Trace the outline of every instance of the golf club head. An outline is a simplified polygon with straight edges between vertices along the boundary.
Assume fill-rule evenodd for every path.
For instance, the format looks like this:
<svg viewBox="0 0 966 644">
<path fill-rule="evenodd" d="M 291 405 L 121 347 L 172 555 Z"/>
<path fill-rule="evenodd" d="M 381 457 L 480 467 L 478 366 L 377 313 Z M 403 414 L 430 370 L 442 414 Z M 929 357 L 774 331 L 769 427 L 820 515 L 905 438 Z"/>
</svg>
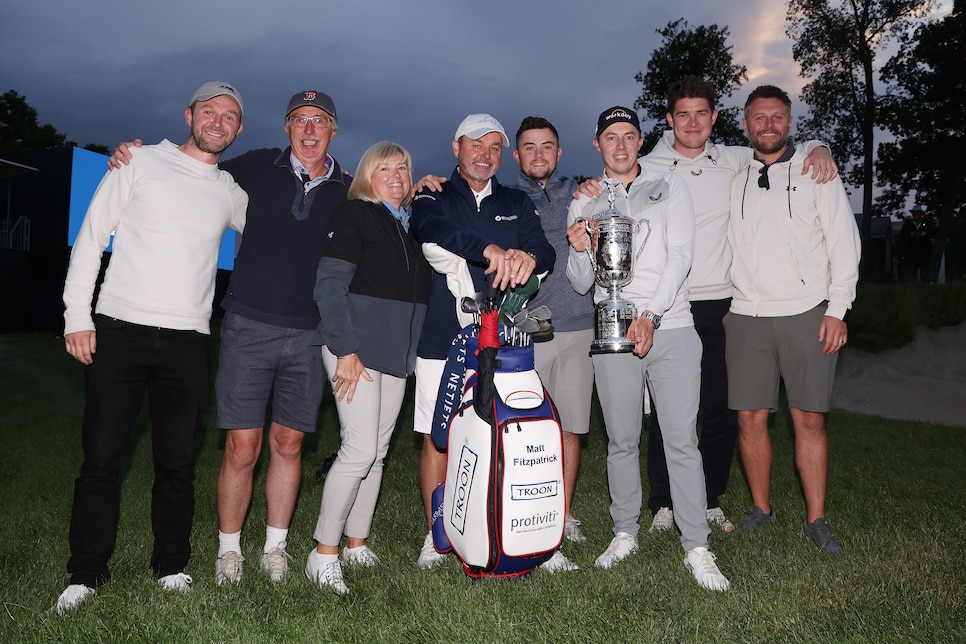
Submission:
<svg viewBox="0 0 966 644">
<path fill-rule="evenodd" d="M 479 313 L 481 310 L 481 303 L 475 299 L 468 296 L 464 296 L 461 301 L 461 308 L 462 312 L 467 313 Z"/>
</svg>

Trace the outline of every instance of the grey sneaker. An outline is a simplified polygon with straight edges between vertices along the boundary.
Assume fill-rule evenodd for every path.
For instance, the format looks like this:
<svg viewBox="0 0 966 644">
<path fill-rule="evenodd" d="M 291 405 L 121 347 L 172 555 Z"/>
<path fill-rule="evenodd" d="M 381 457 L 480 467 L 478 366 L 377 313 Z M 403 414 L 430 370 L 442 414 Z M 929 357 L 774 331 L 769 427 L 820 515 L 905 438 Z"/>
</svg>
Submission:
<svg viewBox="0 0 966 644">
<path fill-rule="evenodd" d="M 186 574 L 182 572 L 159 577 L 158 582 L 163 589 L 167 591 L 186 593 L 190 592 L 191 588 L 192 578 Z"/>
<path fill-rule="evenodd" d="M 734 534 L 752 533 L 767 525 L 776 522 L 777 514 L 773 505 L 770 505 L 770 514 L 765 514 L 758 506 L 753 506 L 744 512 L 745 518 L 734 531 Z"/>
<path fill-rule="evenodd" d="M 649 529 L 649 533 L 671 530 L 674 526 L 673 510 L 668 507 L 661 507 L 655 515 L 654 515 L 652 523 Z"/>
<path fill-rule="evenodd" d="M 552 557 L 539 566 L 541 570 L 550 573 L 573 571 L 580 568 L 570 560 L 558 549 Z"/>
<path fill-rule="evenodd" d="M 226 553 L 216 559 L 215 569 L 216 575 L 216 585 L 221 585 L 227 582 L 237 584 L 241 583 L 244 558 L 240 553 L 232 551 Z"/>
<path fill-rule="evenodd" d="M 830 526 L 826 518 L 820 517 L 810 524 L 806 521 L 803 525 L 802 534 L 809 539 L 823 552 L 834 557 L 841 557 L 845 555 L 844 549 L 833 534 Z"/>
<path fill-rule="evenodd" d="M 339 595 L 344 595 L 349 593 L 349 589 L 345 583 L 342 574 L 341 565 L 337 559 L 328 563 L 321 562 L 322 555 L 320 555 L 313 549 L 310 553 L 306 564 L 305 573 L 308 578 L 319 585 L 323 589 L 330 588 Z"/>
<path fill-rule="evenodd" d="M 720 507 L 713 508 L 708 508 L 706 512 L 706 518 L 709 526 L 717 526 L 727 533 L 731 533 L 735 530 L 735 526 L 727 519 Z"/>
<path fill-rule="evenodd" d="M 60 595 L 56 604 L 50 611 L 51 612 L 61 616 L 78 606 L 88 598 L 96 593 L 95 589 L 82 584 L 70 584 Z"/>
<path fill-rule="evenodd" d="M 564 535 L 567 540 L 577 543 L 583 543 L 587 541 L 587 539 L 580 529 L 580 521 L 575 519 L 572 515 L 567 514 L 565 520 L 565 526 Z"/>
<path fill-rule="evenodd" d="M 290 557 L 286 551 L 286 543 L 282 542 L 280 545 L 261 555 L 260 562 L 260 566 L 261 570 L 268 574 L 272 583 L 278 583 L 286 576 L 289 566 L 288 561 Z"/>
</svg>

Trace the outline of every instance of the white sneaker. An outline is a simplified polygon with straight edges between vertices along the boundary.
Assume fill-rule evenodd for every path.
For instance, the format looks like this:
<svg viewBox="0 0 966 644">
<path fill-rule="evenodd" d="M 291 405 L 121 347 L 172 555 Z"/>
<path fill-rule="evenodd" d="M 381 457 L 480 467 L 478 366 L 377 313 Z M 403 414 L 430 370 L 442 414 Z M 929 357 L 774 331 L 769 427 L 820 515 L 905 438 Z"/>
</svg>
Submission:
<svg viewBox="0 0 966 644">
<path fill-rule="evenodd" d="M 652 523 L 649 529 L 649 533 L 671 530 L 674 526 L 673 510 L 668 507 L 661 507 L 655 515 L 654 515 Z"/>
<path fill-rule="evenodd" d="M 565 525 L 564 534 L 566 539 L 575 543 L 583 543 L 587 541 L 585 536 L 580 529 L 580 521 L 576 519 L 568 513 L 565 518 Z"/>
<path fill-rule="evenodd" d="M 717 526 L 727 533 L 731 533 L 735 530 L 735 526 L 727 519 L 720 507 L 706 509 L 706 518 L 709 526 Z"/>
<path fill-rule="evenodd" d="M 366 544 L 357 548 L 344 548 L 342 552 L 342 562 L 347 565 L 354 565 L 368 567 L 372 567 L 380 565 L 381 561 L 378 557 Z"/>
<path fill-rule="evenodd" d="M 558 549 L 552 557 L 538 567 L 545 572 L 552 573 L 579 570 L 578 566 L 570 560 Z"/>
<path fill-rule="evenodd" d="M 306 576 L 322 588 L 329 588 L 341 596 L 349 593 L 349 589 L 343 579 L 341 566 L 338 559 L 324 564 L 322 557 L 314 548 L 309 554 L 305 570 Z"/>
<path fill-rule="evenodd" d="M 70 584 L 60 595 L 55 606 L 49 611 L 62 616 L 67 612 L 75 608 L 88 598 L 96 593 L 95 589 L 82 584 Z"/>
<path fill-rule="evenodd" d="M 445 555 L 438 552 L 435 548 L 433 540 L 432 531 L 426 535 L 417 562 L 420 568 L 425 569 L 429 569 L 441 563 L 445 559 Z"/>
<path fill-rule="evenodd" d="M 595 560 L 595 566 L 603 568 L 609 568 L 633 553 L 638 550 L 638 545 L 637 538 L 627 533 L 621 532 L 614 537 L 606 550 Z"/>
<path fill-rule="evenodd" d="M 290 557 L 286 551 L 286 543 L 281 541 L 280 545 L 262 554 L 260 560 L 260 566 L 261 570 L 268 574 L 272 583 L 278 583 L 285 577 L 288 571 L 289 567 L 288 561 Z"/>
<path fill-rule="evenodd" d="M 185 593 L 190 592 L 191 588 L 192 578 L 186 574 L 182 572 L 168 575 L 157 579 L 162 588 L 167 591 L 175 591 Z"/>
<path fill-rule="evenodd" d="M 715 563 L 716 556 L 705 547 L 697 547 L 687 553 L 684 561 L 685 565 L 692 573 L 699 585 L 706 589 L 726 591 L 730 589 L 730 582 L 720 571 Z"/>
<path fill-rule="evenodd" d="M 216 559 L 215 569 L 216 575 L 215 580 L 217 585 L 221 585 L 227 582 L 237 584 L 241 583 L 244 557 L 237 552 L 232 551 L 226 553 Z"/>
</svg>

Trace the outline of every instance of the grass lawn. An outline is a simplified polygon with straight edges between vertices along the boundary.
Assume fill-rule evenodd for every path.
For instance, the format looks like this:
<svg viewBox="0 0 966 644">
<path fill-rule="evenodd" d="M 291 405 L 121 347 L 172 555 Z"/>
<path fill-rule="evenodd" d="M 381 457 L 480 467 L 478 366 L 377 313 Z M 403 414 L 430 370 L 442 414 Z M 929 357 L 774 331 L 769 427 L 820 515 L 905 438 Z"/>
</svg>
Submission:
<svg viewBox="0 0 966 644">
<path fill-rule="evenodd" d="M 734 588 L 726 594 L 701 590 L 685 568 L 677 534 L 648 535 L 644 518 L 639 553 L 608 571 L 592 566 L 611 538 L 605 470 L 605 437 L 599 410 L 595 409 L 573 508 L 590 542 L 563 548 L 582 570 L 549 576 L 538 571 L 527 581 L 470 583 L 452 557 L 440 568 L 422 572 L 415 563 L 425 530 L 417 482 L 419 446 L 411 431 L 411 395 L 407 398 L 391 451 L 370 544 L 385 564 L 377 569 L 346 569 L 349 596 L 341 597 L 313 586 L 301 573 L 312 539 L 322 489 L 313 472 L 338 446 L 334 405 L 326 402 L 320 433 L 305 444 L 302 493 L 290 531 L 291 574 L 274 587 L 256 569 L 264 532 L 264 462 L 257 471 L 255 496 L 243 539 L 247 575 L 239 587 L 215 587 L 213 562 L 217 549 L 215 482 L 224 443 L 210 410 L 208 427 L 200 440 L 192 559 L 187 571 L 195 579 L 190 595 L 164 594 L 147 568 L 152 542 L 149 513 L 152 470 L 147 422 L 139 424 L 124 481 L 118 545 L 111 561 L 112 580 L 83 605 L 63 618 L 46 613 L 66 584 L 67 536 L 73 484 L 81 463 L 80 422 L 83 406 L 83 369 L 64 352 L 62 339 L 46 335 L 0 335 L 0 642 L 530 642 L 730 642 L 965 642 L 966 630 L 966 497 L 963 493 L 966 429 L 888 420 L 836 411 L 828 415 L 830 466 L 828 515 L 848 554 L 843 560 L 829 559 L 799 536 L 805 508 L 794 469 L 788 412 L 773 415 L 774 466 L 773 489 L 779 522 L 761 533 L 735 538 L 713 531 L 710 545 Z M 726 514 L 737 523 L 750 498 L 736 458 L 730 490 L 721 501 Z"/>
</svg>

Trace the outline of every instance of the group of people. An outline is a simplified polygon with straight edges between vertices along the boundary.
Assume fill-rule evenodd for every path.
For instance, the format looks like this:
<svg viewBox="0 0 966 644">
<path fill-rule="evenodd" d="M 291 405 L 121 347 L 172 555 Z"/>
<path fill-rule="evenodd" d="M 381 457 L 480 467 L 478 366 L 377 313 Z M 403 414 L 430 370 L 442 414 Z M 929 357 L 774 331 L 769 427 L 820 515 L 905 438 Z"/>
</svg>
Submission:
<svg viewBox="0 0 966 644">
<path fill-rule="evenodd" d="M 335 394 L 342 443 L 325 482 L 307 576 L 324 588 L 348 594 L 341 565 L 379 565 L 379 557 L 367 546 L 387 452 L 409 375 L 416 374 L 414 431 L 425 434 L 420 461 L 420 483 L 428 529 L 417 564 L 428 569 L 444 559 L 433 547 L 431 492 L 444 477 L 446 458 L 429 437 L 439 381 L 449 344 L 459 330 L 460 292 L 481 292 L 489 274 L 502 290 L 528 284 L 532 275 L 549 274 L 533 302 L 553 309 L 555 334 L 534 346 L 537 370 L 558 408 L 564 433 L 565 538 L 587 541 L 570 510 L 579 468 L 580 436 L 589 432 L 590 402 L 595 381 L 608 435 L 608 478 L 615 537 L 595 564 L 607 569 L 635 551 L 643 496 L 638 452 L 646 395 L 653 397 L 655 413 L 648 429 L 652 530 L 679 528 L 687 567 L 702 587 L 721 591 L 731 587 L 708 548 L 709 524 L 733 530 L 720 507 L 738 437 L 754 503 L 735 533 L 754 531 L 776 519 L 769 495 L 768 413 L 777 407 L 779 377 L 786 382 L 807 509 L 803 532 L 828 554 L 844 554 L 824 515 L 827 456 L 824 428 L 837 352 L 847 340 L 844 316 L 854 297 L 859 245 L 845 193 L 826 147 L 813 143 L 798 149 L 790 139 L 790 100 L 778 87 L 758 87 L 745 105 L 745 127 L 752 149 L 718 146 L 708 140 L 717 115 L 713 87 L 698 78 L 684 78 L 669 89 L 667 135 L 651 153 L 638 160 L 643 141 L 637 114 L 619 105 L 600 114 L 593 144 L 605 162 L 603 178 L 580 186 L 555 172 L 562 153 L 555 127 L 542 117 L 526 117 L 516 135 L 514 157 L 521 167 L 517 187 L 502 186 L 495 177 L 510 141 L 502 125 L 489 114 L 470 114 L 459 124 L 451 145 L 458 164 L 450 178 L 425 176 L 413 197 L 412 160 L 404 148 L 384 140 L 368 149 L 351 177 L 327 151 L 339 128 L 334 101 L 315 89 L 293 95 L 284 114 L 288 148 L 253 150 L 219 165 L 220 156 L 242 130 L 243 104 L 237 89 L 223 82 L 204 83 L 184 111 L 190 134 L 185 144 L 120 145 L 91 204 L 71 256 L 64 293 L 66 349 L 86 367 L 87 391 L 82 438 L 84 461 L 75 488 L 70 534 L 69 584 L 53 609 L 61 614 L 85 601 L 109 578 L 108 563 L 116 538 L 121 466 L 145 391 L 150 401 L 155 467 L 152 570 L 165 590 L 188 592 L 195 439 L 201 427 L 208 382 L 209 329 L 217 248 L 227 227 L 243 233 L 225 300 L 215 389 L 218 427 L 227 430 L 217 495 L 219 534 L 216 583 L 241 583 L 244 565 L 241 542 L 269 405 L 266 537 L 258 566 L 276 582 L 288 572 L 286 542 L 300 484 L 302 439 L 315 430 L 326 379 Z M 617 209 L 652 229 L 625 294 L 641 313 L 628 330 L 635 353 L 589 356 L 594 320 L 587 220 L 607 207 L 604 191 L 618 194 Z M 113 236 L 113 253 L 93 313 L 91 309 L 102 254 Z M 541 567 L 550 573 L 578 568 L 560 549 Z M 703 415 L 700 445 L 696 428 L 699 407 Z"/>
</svg>

